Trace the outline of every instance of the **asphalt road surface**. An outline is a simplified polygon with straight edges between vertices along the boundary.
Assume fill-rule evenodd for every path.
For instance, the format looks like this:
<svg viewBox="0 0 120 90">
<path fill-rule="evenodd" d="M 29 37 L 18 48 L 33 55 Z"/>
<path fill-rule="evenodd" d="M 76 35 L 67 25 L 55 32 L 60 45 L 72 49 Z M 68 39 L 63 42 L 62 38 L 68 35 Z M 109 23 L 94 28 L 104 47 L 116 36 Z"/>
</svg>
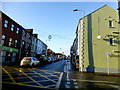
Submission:
<svg viewBox="0 0 120 90">
<path fill-rule="evenodd" d="M 63 73 L 64 67 L 66 60 L 61 60 L 61 61 L 50 63 L 52 64 L 48 64 L 44 66 L 42 66 L 31 68 L 30 67 L 26 68 L 21 68 L 18 66 L 3 66 L 2 69 L 2 90 L 10 90 L 8 89 L 14 90 L 12 89 L 17 90 L 24 90 L 28 89 L 33 90 L 33 89 L 35 90 L 40 89 L 38 90 L 43 89 L 48 89 L 46 90 L 51 89 L 56 89 L 56 85 L 58 88 L 60 84 L 60 81 L 58 84 L 58 81 L 62 73 Z"/>
<path fill-rule="evenodd" d="M 2 69 L 2 74 L 0 74 L 2 77 L 2 90 L 27 90 L 25 89 L 34 90 L 64 90 L 68 89 L 75 90 L 73 89 L 82 90 L 120 90 L 119 86 L 119 82 L 118 78 L 120 77 L 113 77 L 103 76 L 95 75 L 91 73 L 81 73 L 78 71 L 74 71 L 74 69 L 72 68 L 69 60 L 60 60 L 62 61 L 55 62 L 42 66 L 31 68 L 30 67 L 26 68 L 21 68 L 18 66 L 3 66 Z"/>
</svg>

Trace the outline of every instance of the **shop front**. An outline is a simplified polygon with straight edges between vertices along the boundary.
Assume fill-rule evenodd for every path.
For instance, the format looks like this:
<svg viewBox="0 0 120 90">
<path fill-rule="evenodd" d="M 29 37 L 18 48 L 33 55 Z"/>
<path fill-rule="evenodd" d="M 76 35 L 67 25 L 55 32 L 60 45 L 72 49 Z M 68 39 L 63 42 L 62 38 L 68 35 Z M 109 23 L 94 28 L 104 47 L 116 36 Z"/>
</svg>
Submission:
<svg viewBox="0 0 120 90">
<path fill-rule="evenodd" d="M 16 63 L 18 61 L 18 57 L 19 53 L 18 55 L 19 50 L 14 48 L 3 46 L 2 45 L 2 50 L 1 54 L 2 58 L 2 64 L 7 65 Z"/>
</svg>

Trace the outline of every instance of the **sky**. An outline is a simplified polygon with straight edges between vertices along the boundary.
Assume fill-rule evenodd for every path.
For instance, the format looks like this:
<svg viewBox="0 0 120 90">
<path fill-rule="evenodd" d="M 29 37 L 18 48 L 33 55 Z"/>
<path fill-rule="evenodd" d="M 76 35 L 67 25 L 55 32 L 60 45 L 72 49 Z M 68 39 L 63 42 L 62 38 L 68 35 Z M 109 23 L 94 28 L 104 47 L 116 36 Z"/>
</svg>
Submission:
<svg viewBox="0 0 120 90">
<path fill-rule="evenodd" d="M 54 52 L 58 53 L 63 52 L 67 55 L 71 54 L 70 53 L 70 49 L 72 45 L 75 38 L 75 33 L 79 19 L 82 18 L 82 11 L 77 12 L 73 12 L 72 10 L 78 8 L 76 9 L 84 10 L 85 12 L 85 16 L 90 13 L 105 5 L 106 4 L 111 7 L 117 10 L 117 2 L 2 2 L 2 11 L 15 21 L 26 29 L 29 29 L 33 28 L 33 33 L 37 33 L 38 34 L 38 38 L 48 45 L 48 48 L 52 49 Z M 49 41 L 48 37 L 50 34 L 52 37 Z"/>
</svg>

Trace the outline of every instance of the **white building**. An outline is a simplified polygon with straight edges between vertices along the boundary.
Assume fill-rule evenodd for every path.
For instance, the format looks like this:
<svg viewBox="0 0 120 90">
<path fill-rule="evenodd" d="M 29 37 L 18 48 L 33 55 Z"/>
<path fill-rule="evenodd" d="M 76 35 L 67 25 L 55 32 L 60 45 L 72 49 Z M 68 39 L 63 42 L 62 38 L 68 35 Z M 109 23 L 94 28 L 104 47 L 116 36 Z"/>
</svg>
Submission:
<svg viewBox="0 0 120 90">
<path fill-rule="evenodd" d="M 47 50 L 47 45 L 39 39 L 37 41 L 37 54 L 46 56 Z"/>
</svg>

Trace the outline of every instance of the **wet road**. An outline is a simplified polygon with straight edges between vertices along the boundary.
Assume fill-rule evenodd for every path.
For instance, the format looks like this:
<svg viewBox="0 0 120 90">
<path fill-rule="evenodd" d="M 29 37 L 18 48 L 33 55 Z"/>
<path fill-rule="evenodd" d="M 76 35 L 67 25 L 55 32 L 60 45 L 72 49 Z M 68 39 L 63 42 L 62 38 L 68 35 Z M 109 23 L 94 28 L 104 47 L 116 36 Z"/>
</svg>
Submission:
<svg viewBox="0 0 120 90">
<path fill-rule="evenodd" d="M 106 90 L 120 90 L 119 85 L 119 77 L 112 77 L 96 75 L 92 73 L 81 73 L 78 71 L 74 71 L 71 66 L 70 62 L 65 60 L 60 60 L 62 61 L 54 62 L 52 63 L 47 65 L 38 67 L 30 68 L 21 68 L 18 66 L 3 66 L 2 69 L 2 90 L 9 90 L 7 89 L 16 90 L 27 90 L 25 89 L 34 90 L 43 89 L 47 90 L 49 89 L 51 90 L 60 88 L 59 89 L 61 90 L 66 89 L 89 90 L 101 90 L 99 89 Z"/>
</svg>

